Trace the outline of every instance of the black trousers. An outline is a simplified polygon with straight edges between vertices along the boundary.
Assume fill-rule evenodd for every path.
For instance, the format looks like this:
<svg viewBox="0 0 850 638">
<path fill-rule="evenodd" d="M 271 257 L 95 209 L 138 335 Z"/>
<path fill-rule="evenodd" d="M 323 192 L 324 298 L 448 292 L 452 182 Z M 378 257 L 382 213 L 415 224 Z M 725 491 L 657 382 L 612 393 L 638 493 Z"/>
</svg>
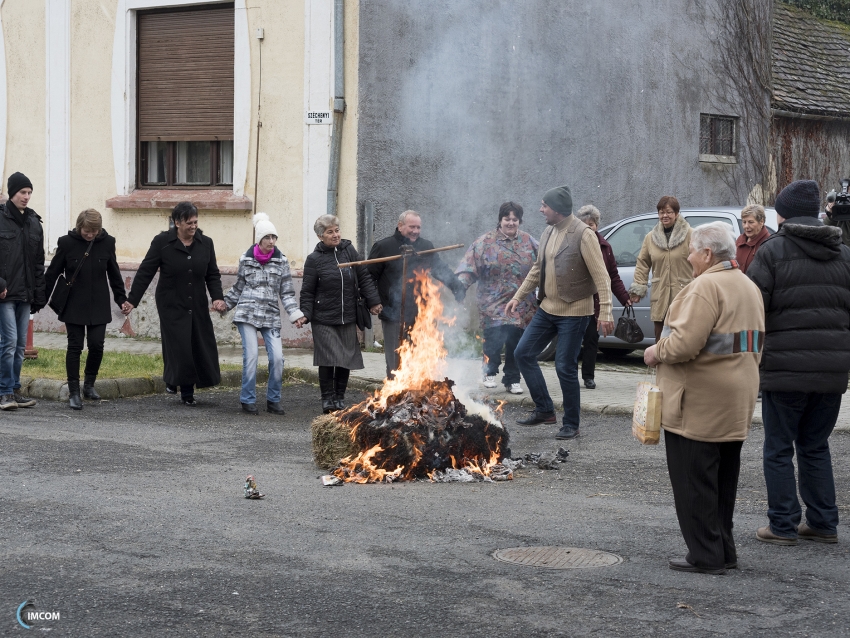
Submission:
<svg viewBox="0 0 850 638">
<path fill-rule="evenodd" d="M 66 373 L 68 381 L 80 381 L 80 362 L 82 350 L 87 337 L 88 355 L 85 367 L 85 376 L 89 378 L 97 377 L 103 356 L 106 328 L 106 324 L 88 326 L 79 324 L 65 323 L 68 343 L 66 354 Z"/>
<path fill-rule="evenodd" d="M 523 329 L 513 325 L 502 325 L 483 329 L 483 354 L 486 359 L 484 369 L 486 376 L 493 376 L 497 375 L 502 359 L 502 349 L 506 350 L 503 372 L 502 384 L 506 386 L 520 382 L 521 376 L 514 357 L 514 352 L 523 334 Z"/>
<path fill-rule="evenodd" d="M 326 385 L 329 392 L 332 387 L 335 394 L 343 395 L 345 393 L 350 374 L 350 369 L 341 367 L 325 366 L 319 366 L 318 369 L 320 384 L 324 389 Z"/>
<path fill-rule="evenodd" d="M 716 443 L 696 441 L 665 430 L 665 441 L 668 467 L 679 525 L 689 551 L 686 560 L 692 564 L 705 569 L 722 569 L 725 563 L 736 562 L 737 555 L 732 533 L 734 508 L 740 467 L 740 457 L 743 441 Z"/>
<path fill-rule="evenodd" d="M 596 317 L 590 315 L 587 329 L 584 335 L 580 357 L 582 361 L 582 379 L 594 379 L 595 371 L 595 366 L 598 350 L 599 336 Z"/>
</svg>

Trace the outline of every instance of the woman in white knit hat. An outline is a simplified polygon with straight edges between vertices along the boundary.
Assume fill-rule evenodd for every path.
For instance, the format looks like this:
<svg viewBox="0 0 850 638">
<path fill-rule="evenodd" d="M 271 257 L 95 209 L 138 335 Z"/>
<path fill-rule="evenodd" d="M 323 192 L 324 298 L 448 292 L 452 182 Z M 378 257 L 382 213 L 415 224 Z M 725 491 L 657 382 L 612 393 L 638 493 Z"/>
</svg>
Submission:
<svg viewBox="0 0 850 638">
<path fill-rule="evenodd" d="M 223 298 L 227 309 L 237 308 L 232 319 L 240 333 L 243 346 L 243 368 L 240 400 L 243 410 L 251 414 L 257 414 L 256 397 L 256 375 L 258 363 L 258 333 L 262 334 L 268 356 L 269 366 L 269 377 L 267 391 L 267 411 L 276 414 L 285 414 L 280 402 L 284 361 L 280 334 L 281 330 L 280 301 L 286 311 L 291 322 L 300 328 L 303 324 L 303 314 L 299 309 L 287 259 L 275 245 L 278 238 L 276 229 L 266 213 L 257 213 L 253 219 L 257 243 L 252 246 L 240 257 L 237 281 Z"/>
</svg>

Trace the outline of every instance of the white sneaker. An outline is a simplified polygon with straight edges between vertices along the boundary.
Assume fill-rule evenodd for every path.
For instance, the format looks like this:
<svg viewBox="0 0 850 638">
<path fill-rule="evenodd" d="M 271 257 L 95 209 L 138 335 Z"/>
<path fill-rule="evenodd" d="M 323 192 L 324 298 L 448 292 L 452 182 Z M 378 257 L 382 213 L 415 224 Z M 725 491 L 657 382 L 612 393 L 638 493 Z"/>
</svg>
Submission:
<svg viewBox="0 0 850 638">
<path fill-rule="evenodd" d="M 490 376 L 484 375 L 483 385 L 488 388 L 493 388 L 497 387 L 496 379 L 496 375 Z"/>
<path fill-rule="evenodd" d="M 508 391 L 512 394 L 522 394 L 523 392 L 523 388 L 522 388 L 520 383 L 514 383 L 507 386 Z"/>
</svg>

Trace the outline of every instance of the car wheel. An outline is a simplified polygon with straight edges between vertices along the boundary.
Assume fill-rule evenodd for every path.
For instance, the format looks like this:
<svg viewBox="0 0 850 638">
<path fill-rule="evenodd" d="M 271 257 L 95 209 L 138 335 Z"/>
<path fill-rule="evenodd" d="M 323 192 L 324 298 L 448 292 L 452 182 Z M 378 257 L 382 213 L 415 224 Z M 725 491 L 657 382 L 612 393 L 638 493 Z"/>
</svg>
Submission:
<svg viewBox="0 0 850 638">
<path fill-rule="evenodd" d="M 604 355 L 613 358 L 622 358 L 635 351 L 633 349 L 617 348 L 599 348 L 600 352 Z"/>
<path fill-rule="evenodd" d="M 556 335 L 544 349 L 537 357 L 537 361 L 553 361 L 555 357 L 557 346 L 558 339 Z"/>
</svg>

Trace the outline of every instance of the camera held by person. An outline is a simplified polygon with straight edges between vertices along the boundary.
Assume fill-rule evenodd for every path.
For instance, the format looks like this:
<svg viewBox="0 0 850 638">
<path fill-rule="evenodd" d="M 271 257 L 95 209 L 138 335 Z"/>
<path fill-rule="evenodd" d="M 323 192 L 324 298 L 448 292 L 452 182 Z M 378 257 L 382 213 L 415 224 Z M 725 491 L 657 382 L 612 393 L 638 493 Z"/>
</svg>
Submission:
<svg viewBox="0 0 850 638">
<path fill-rule="evenodd" d="M 848 187 L 850 187 L 850 179 L 843 179 L 841 182 L 841 189 L 839 193 L 832 189 L 826 196 L 827 206 L 827 214 L 832 221 L 850 221 L 850 193 L 848 193 Z"/>
</svg>

